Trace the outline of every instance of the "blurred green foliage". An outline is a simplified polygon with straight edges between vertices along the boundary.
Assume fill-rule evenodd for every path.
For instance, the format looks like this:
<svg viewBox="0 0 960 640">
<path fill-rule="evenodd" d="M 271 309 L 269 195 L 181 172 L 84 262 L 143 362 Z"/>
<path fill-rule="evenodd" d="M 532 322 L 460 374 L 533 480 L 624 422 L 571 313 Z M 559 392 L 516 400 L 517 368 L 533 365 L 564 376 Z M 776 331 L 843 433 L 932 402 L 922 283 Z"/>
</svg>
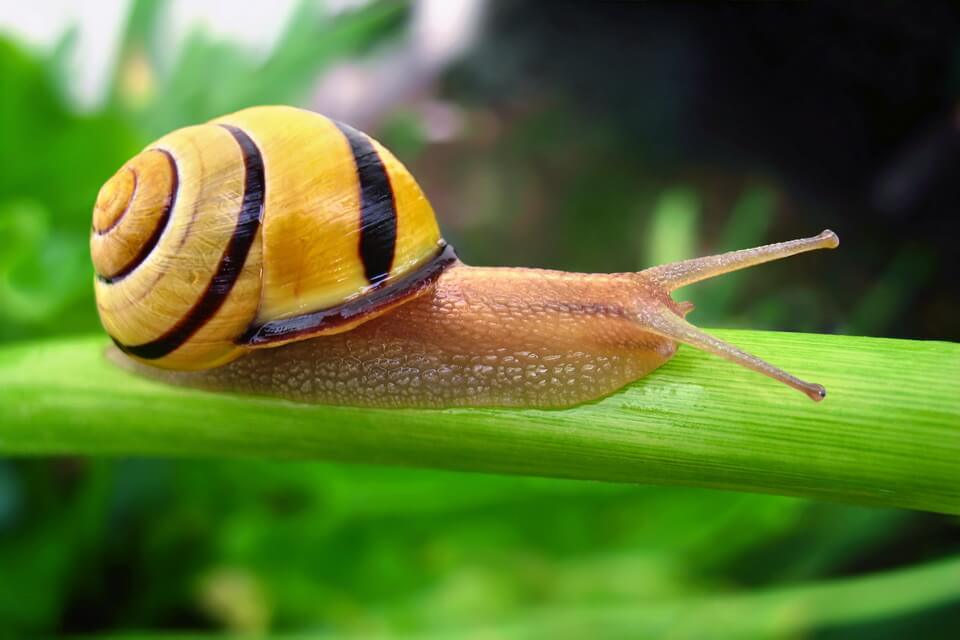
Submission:
<svg viewBox="0 0 960 640">
<path fill-rule="evenodd" d="M 5 240 L 0 247 L 0 339 L 9 340 L 49 334 L 93 330 L 97 325 L 89 284 L 92 276 L 86 249 L 90 204 L 104 178 L 143 144 L 135 126 L 111 109 L 88 117 L 73 114 L 50 84 L 50 69 L 7 40 L 0 40 L 0 74 L 4 87 L 0 97 L 0 225 Z"/>
<path fill-rule="evenodd" d="M 507 624 L 502 637 L 536 637 L 562 611 L 582 611 L 601 623 L 609 610 L 618 624 L 593 633 L 617 638 L 626 629 L 645 629 L 671 611 L 658 636 L 682 627 L 688 637 L 724 636 L 712 619 L 731 593 L 749 596 L 744 615 L 786 610 L 769 632 L 782 637 L 901 637 L 919 629 L 924 637 L 953 637 L 960 622 L 960 600 L 901 608 L 891 596 L 861 612 L 856 588 L 838 591 L 831 606 L 850 615 L 821 615 L 817 608 L 789 608 L 800 596 L 786 587 L 903 567 L 959 552 L 957 519 L 897 511 L 815 504 L 793 499 L 702 491 L 302 463 L 45 460 L 0 460 L 0 637 L 57 632 L 102 632 L 145 629 L 385 633 L 461 631 Z M 325 18 L 305 2 L 265 62 L 257 62 L 240 47 L 195 31 L 164 69 L 154 25 L 164 3 L 135 3 L 107 103 L 95 113 L 78 116 L 65 100 L 62 86 L 70 33 L 50 55 L 40 56 L 0 37 L 0 342 L 98 330 L 86 247 L 91 205 L 101 182 L 148 141 L 167 130 L 257 103 L 304 102 L 317 74 L 337 59 L 364 55 L 404 31 L 410 9 L 401 2 L 375 2 L 355 11 Z M 469 261 L 490 264 L 530 264 L 596 271 L 621 269 L 770 241 L 780 195 L 766 182 L 747 181 L 717 194 L 699 188 L 711 180 L 643 175 L 636 149 L 616 148 L 616 133 L 580 120 L 559 101 L 505 121 L 495 141 L 482 144 L 482 117 L 474 118 L 463 149 L 450 145 L 458 161 L 439 168 L 421 153 L 427 145 L 402 114 L 385 129 L 387 143 L 397 141 L 437 202 L 447 233 Z M 688 292 L 698 307 L 698 322 L 817 330 L 832 322 L 829 307 L 810 288 L 810 273 L 792 279 L 785 267 L 772 266 L 762 273 L 742 273 Z M 886 282 L 908 282 L 926 267 L 907 255 L 890 266 L 896 277 L 881 280 L 847 328 L 880 331 L 899 300 Z M 907 593 L 930 579 L 922 572 L 898 578 L 896 589 Z M 732 624 L 728 636 L 758 633 Z"/>
</svg>

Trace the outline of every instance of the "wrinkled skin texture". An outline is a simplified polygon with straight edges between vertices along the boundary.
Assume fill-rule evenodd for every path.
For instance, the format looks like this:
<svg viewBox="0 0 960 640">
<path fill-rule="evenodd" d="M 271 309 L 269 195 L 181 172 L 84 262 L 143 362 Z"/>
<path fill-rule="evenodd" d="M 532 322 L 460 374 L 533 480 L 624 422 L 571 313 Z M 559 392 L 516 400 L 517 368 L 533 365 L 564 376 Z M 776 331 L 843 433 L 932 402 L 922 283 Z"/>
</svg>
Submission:
<svg viewBox="0 0 960 640">
<path fill-rule="evenodd" d="M 533 269 L 477 268 L 457 264 L 446 271 L 429 292 L 348 332 L 255 351 L 229 364 L 209 371 L 173 372 L 136 364 L 118 352 L 111 355 L 142 374 L 174 383 L 214 390 L 276 396 L 297 401 L 376 407 L 450 407 L 455 406 L 564 407 L 603 397 L 659 367 L 675 353 L 676 342 L 645 330 L 638 319 L 652 310 L 681 317 L 688 308 L 673 302 L 662 288 L 638 274 L 577 274 Z"/>
</svg>

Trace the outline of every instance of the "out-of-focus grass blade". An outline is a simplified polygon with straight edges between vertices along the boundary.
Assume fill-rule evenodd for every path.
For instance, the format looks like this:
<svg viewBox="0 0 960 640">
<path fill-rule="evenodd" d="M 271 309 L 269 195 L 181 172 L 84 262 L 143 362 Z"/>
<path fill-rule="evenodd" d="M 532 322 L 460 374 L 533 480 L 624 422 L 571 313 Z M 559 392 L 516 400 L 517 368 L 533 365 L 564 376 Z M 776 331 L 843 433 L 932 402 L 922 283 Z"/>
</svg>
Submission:
<svg viewBox="0 0 960 640">
<path fill-rule="evenodd" d="M 245 107 L 260 104 L 299 104 L 307 97 L 318 74 L 335 61 L 360 55 L 400 33 L 409 9 L 405 3 L 381 0 L 332 16 L 327 15 L 314 3 L 302 2 L 291 15 L 286 31 L 278 38 L 276 46 L 262 62 L 250 51 L 235 43 L 218 40 L 205 31 L 197 28 L 188 35 L 180 50 L 173 53 L 164 49 L 169 43 L 158 39 L 154 33 L 160 3 L 136 2 L 129 21 L 112 94 L 117 103 L 128 108 L 134 119 L 155 137 L 178 127 L 203 121 Z M 173 61 L 161 65 L 165 58 Z"/>
<path fill-rule="evenodd" d="M 381 410 L 301 405 L 272 399 L 207 393 L 141 380 L 113 367 L 102 357 L 106 342 L 102 337 L 23 344 L 0 350 L 0 453 L 30 455 L 65 453 L 98 455 L 229 456 L 308 458 L 628 482 L 692 485 L 960 513 L 960 344 L 820 335 L 717 330 L 717 335 L 827 387 L 830 396 L 819 405 L 772 381 L 688 347 L 660 370 L 603 400 L 563 411 L 487 409 Z"/>
<path fill-rule="evenodd" d="M 729 638 L 796 638 L 817 629 L 834 628 L 877 620 L 887 620 L 897 616 L 960 600 L 960 557 L 918 567 L 797 587 L 710 597 L 673 599 L 632 603 L 620 606 L 568 607 L 537 612 L 515 623 L 482 630 L 474 629 L 459 635 L 451 628 L 445 637 L 550 638 L 612 637 Z"/>
<path fill-rule="evenodd" d="M 712 254 L 758 246 L 774 240 L 768 240 L 767 232 L 772 221 L 776 197 L 776 193 L 769 188 L 755 187 L 745 191 L 734 207 L 716 245 L 704 253 Z M 749 277 L 749 272 L 734 272 L 712 280 L 708 283 L 692 287 L 683 296 L 696 301 L 698 323 L 709 323 L 730 316 L 729 309 L 736 295 L 742 288 L 745 278 Z"/>
<path fill-rule="evenodd" d="M 660 265 L 696 257 L 700 204 L 694 190 L 686 188 L 678 188 L 663 192 L 652 214 L 645 249 L 645 267 Z"/>
<path fill-rule="evenodd" d="M 648 598 L 623 604 L 534 609 L 515 621 L 488 626 L 443 623 L 413 632 L 408 620 L 401 638 L 583 638 L 661 637 L 680 638 L 795 638 L 817 630 L 842 628 L 865 623 L 880 622 L 960 600 L 960 557 L 916 567 L 795 587 L 736 593 L 718 596 Z M 97 636 L 109 640 L 198 640 L 224 636 L 199 634 L 132 634 Z M 358 634 L 344 633 L 287 634 L 256 637 L 294 640 L 302 638 L 327 639 L 370 636 L 370 630 Z M 375 637 L 395 637 L 387 623 Z"/>
<path fill-rule="evenodd" d="M 892 321 L 902 312 L 904 307 L 909 304 L 914 292 L 927 280 L 935 266 L 930 256 L 922 249 L 916 246 L 907 246 L 892 258 L 884 273 L 878 277 L 876 284 L 862 297 L 845 324 L 846 329 L 865 334 L 882 334 L 888 329 Z"/>
</svg>

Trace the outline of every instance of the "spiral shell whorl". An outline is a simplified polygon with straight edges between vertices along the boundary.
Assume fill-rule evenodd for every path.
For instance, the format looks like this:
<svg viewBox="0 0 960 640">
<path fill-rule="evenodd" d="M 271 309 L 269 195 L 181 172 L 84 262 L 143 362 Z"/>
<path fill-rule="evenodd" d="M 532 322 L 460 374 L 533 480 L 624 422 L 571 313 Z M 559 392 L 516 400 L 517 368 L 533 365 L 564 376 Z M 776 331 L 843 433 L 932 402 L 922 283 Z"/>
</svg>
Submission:
<svg viewBox="0 0 960 640">
<path fill-rule="evenodd" d="M 136 156 L 117 172 L 101 189 L 94 208 L 93 229 L 91 236 L 91 253 L 95 271 L 99 277 L 112 280 L 124 277 L 138 267 L 154 248 L 169 219 L 169 215 L 176 196 L 178 178 L 174 161 L 170 154 L 161 150 L 148 150 Z"/>
<path fill-rule="evenodd" d="M 265 183 L 262 158 L 256 145 L 246 133 L 223 126 L 186 127 L 167 136 L 129 162 L 127 166 L 136 168 L 137 184 L 126 212 L 108 233 L 97 232 L 103 221 L 112 219 L 130 184 L 122 169 L 104 188 L 102 221 L 95 221 L 91 242 L 95 267 L 98 273 L 95 285 L 99 312 L 105 328 L 124 352 L 157 366 L 180 369 L 205 368 L 222 364 L 238 356 L 243 350 L 233 341 L 251 322 L 256 313 L 260 291 L 261 252 L 257 237 L 264 198 Z M 137 256 L 118 275 L 106 269 L 121 262 L 114 256 L 125 253 Z M 155 181 L 143 180 L 146 165 L 159 172 Z M 171 173 L 158 169 L 163 158 Z"/>
<path fill-rule="evenodd" d="M 137 184 L 137 172 L 132 167 L 125 165 L 100 189 L 94 210 L 93 229 L 99 236 L 109 232 L 119 221 L 130 207 Z"/>
</svg>

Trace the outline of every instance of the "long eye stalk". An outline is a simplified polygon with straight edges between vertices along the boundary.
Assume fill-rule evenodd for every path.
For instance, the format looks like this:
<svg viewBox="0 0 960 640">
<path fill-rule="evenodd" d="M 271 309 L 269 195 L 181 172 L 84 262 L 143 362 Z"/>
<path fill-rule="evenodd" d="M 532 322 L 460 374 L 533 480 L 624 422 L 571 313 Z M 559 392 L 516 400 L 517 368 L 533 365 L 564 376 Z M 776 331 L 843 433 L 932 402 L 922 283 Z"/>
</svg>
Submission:
<svg viewBox="0 0 960 640">
<path fill-rule="evenodd" d="M 640 275 L 659 284 L 668 293 L 683 286 L 726 273 L 808 251 L 839 246 L 839 239 L 833 231 L 826 230 L 817 236 L 664 265 L 645 270 Z M 644 310 L 638 319 L 645 329 L 662 336 L 703 350 L 770 377 L 802 392 L 815 401 L 821 401 L 827 393 L 824 387 L 818 384 L 803 381 L 763 360 L 745 352 L 700 330 L 666 306 Z"/>
<path fill-rule="evenodd" d="M 752 266 L 819 249 L 831 249 L 839 247 L 839 239 L 833 231 L 825 230 L 816 236 L 705 257 L 687 260 L 651 268 L 640 272 L 643 276 L 658 283 L 670 292 L 687 285 L 717 276 Z"/>
</svg>

